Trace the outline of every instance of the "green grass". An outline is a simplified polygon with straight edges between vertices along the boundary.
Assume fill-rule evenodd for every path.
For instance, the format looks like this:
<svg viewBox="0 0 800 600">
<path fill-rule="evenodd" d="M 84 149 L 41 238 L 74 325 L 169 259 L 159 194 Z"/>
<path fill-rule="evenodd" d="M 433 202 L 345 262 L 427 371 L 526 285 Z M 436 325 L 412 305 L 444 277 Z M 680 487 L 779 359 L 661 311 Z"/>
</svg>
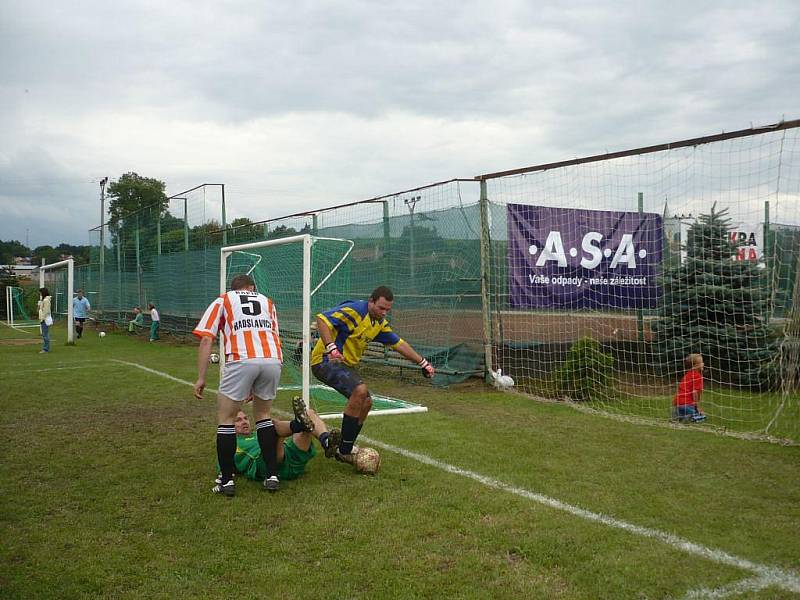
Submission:
<svg viewBox="0 0 800 600">
<path fill-rule="evenodd" d="M 800 443 L 800 390 L 784 394 L 777 392 L 758 392 L 714 386 L 713 382 L 707 382 L 700 404 L 708 418 L 703 427 L 717 430 L 764 436 Z M 582 405 L 612 414 L 627 415 L 665 422 L 670 420 L 673 399 L 678 384 L 671 385 L 648 383 L 637 383 L 636 379 L 628 375 L 616 379 L 614 397 L 608 400 L 584 401 Z M 547 398 L 557 398 L 561 396 L 551 380 L 521 380 L 517 387 Z"/>
<path fill-rule="evenodd" d="M 700 405 L 709 418 L 703 426 L 735 432 L 763 434 L 774 417 L 779 406 L 784 405 L 767 432 L 772 437 L 798 441 L 800 427 L 800 393 L 796 392 L 785 397 L 778 392 L 754 392 L 712 388 L 704 391 Z M 652 395 L 644 396 L 630 394 L 623 398 L 607 402 L 586 403 L 588 405 L 610 413 L 640 416 L 663 421 L 671 414 L 673 395 Z"/>
<path fill-rule="evenodd" d="M 753 576 L 750 572 L 694 556 L 659 541 L 596 523 L 385 450 L 378 477 L 359 476 L 343 464 L 317 457 L 301 480 L 286 482 L 278 495 L 263 494 L 256 483 L 241 481 L 232 500 L 210 494 L 214 472 L 214 395 L 195 401 L 189 387 L 109 360 L 128 360 L 191 382 L 195 376 L 195 348 L 112 334 L 100 339 L 92 329 L 74 348 L 63 345 L 63 328 L 55 327 L 51 354 L 38 355 L 39 346 L 0 346 L 0 477 L 4 487 L 0 500 L 0 595 L 4 598 L 195 598 L 199 597 L 354 598 L 680 598 L 690 590 L 719 588 Z M 800 565 L 800 448 L 625 423 L 468 384 L 447 389 L 376 382 L 378 391 L 429 406 L 428 414 L 371 418 L 361 435 L 642 527 L 656 529 L 746 559 L 797 573 Z M 775 587 L 737 597 L 792 598 L 787 590 Z M 276 408 L 287 409 L 288 397 L 281 395 Z M 212 371 L 208 386 L 218 384 Z"/>
</svg>

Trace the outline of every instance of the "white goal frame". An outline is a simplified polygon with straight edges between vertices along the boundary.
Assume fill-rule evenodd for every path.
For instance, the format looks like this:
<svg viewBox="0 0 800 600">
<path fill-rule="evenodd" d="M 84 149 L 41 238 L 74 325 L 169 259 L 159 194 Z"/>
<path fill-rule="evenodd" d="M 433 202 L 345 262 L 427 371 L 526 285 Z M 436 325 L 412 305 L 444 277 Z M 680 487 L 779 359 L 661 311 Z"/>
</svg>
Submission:
<svg viewBox="0 0 800 600">
<path fill-rule="evenodd" d="M 24 295 L 24 289 L 20 286 L 6 286 L 5 290 L 6 296 L 6 311 L 7 319 L 6 323 L 9 327 L 17 329 L 34 328 L 38 328 L 39 324 L 38 321 L 25 321 L 15 322 L 14 313 L 14 306 L 13 291 L 18 290 L 22 291 Z"/>
<path fill-rule="evenodd" d="M 310 407 L 310 347 L 311 333 L 310 329 L 311 317 L 311 297 L 315 291 L 321 287 L 346 259 L 353 250 L 354 242 L 346 239 L 321 237 L 304 234 L 279 239 L 269 240 L 238 245 L 222 247 L 220 251 L 220 294 L 227 293 L 227 260 L 234 252 L 242 252 L 253 249 L 293 243 L 302 243 L 303 251 L 303 272 L 302 276 L 303 284 L 302 296 L 303 300 L 302 313 L 302 364 L 302 397 L 306 406 Z M 314 242 L 323 240 L 343 242 L 349 244 L 349 248 L 328 276 L 318 284 L 315 290 L 311 290 L 311 252 Z M 224 349 L 220 338 L 220 371 L 223 367 L 225 359 Z"/>
<path fill-rule="evenodd" d="M 74 319 L 72 298 L 74 293 L 74 261 L 72 258 L 49 264 L 41 264 L 39 271 L 39 287 L 45 287 L 45 271 L 55 269 L 66 266 L 67 270 L 67 289 L 65 293 L 67 305 L 67 344 L 74 344 Z"/>
</svg>

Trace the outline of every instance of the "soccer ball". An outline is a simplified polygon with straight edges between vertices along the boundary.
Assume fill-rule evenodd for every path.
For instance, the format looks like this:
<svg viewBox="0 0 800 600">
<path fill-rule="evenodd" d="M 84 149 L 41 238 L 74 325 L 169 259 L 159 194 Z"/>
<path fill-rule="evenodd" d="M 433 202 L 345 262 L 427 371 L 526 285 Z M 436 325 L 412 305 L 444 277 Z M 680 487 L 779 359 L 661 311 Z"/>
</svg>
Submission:
<svg viewBox="0 0 800 600">
<path fill-rule="evenodd" d="M 364 474 L 375 475 L 379 469 L 381 460 L 379 452 L 372 448 L 362 447 L 355 456 L 355 468 L 357 472 Z"/>
<path fill-rule="evenodd" d="M 210 354 L 209 359 L 210 363 L 215 364 L 219 363 L 220 359 L 220 358 L 219 354 L 214 353 Z"/>
<path fill-rule="evenodd" d="M 99 335 L 101 338 L 106 336 L 106 333 L 102 331 L 99 334 Z"/>
</svg>

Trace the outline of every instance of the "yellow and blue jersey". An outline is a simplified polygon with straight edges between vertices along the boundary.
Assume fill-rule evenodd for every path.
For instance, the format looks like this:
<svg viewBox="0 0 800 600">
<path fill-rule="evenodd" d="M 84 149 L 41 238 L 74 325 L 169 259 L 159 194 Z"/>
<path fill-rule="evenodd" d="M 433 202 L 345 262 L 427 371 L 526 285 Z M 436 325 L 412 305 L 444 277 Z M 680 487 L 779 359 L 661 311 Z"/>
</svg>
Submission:
<svg viewBox="0 0 800 600">
<path fill-rule="evenodd" d="M 372 319 L 368 312 L 368 300 L 356 301 L 348 300 L 327 311 L 318 314 L 317 317 L 327 324 L 335 336 L 334 342 L 343 356 L 343 363 L 350 367 L 357 366 L 369 342 L 374 341 L 395 348 L 403 341 L 397 334 L 393 332 L 386 318 L 377 321 Z M 319 364 L 327 360 L 324 343 L 319 338 L 312 352 L 311 365 Z"/>
</svg>

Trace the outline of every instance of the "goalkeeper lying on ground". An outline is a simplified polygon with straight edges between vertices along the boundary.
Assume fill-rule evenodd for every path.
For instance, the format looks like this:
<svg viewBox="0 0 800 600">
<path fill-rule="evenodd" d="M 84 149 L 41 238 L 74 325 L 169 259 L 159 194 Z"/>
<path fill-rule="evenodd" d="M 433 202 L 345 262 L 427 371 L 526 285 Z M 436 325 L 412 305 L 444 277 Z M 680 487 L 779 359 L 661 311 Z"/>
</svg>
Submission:
<svg viewBox="0 0 800 600">
<path fill-rule="evenodd" d="M 306 465 L 317 454 L 311 440 L 316 437 L 326 452 L 334 452 L 340 440 L 340 431 L 336 429 L 328 430 L 326 425 L 313 410 L 306 411 L 302 399 L 296 397 L 293 401 L 295 416 L 292 422 L 273 419 L 277 435 L 277 455 L 279 470 L 278 476 L 281 481 L 295 479 L 304 473 Z M 263 481 L 266 476 L 266 468 L 257 437 L 252 431 L 249 418 L 243 411 L 239 411 L 234 422 L 236 434 L 235 472 L 255 481 Z M 211 490 L 216 493 L 224 493 L 229 488 L 220 486 L 218 481 L 216 486 Z M 292 432 L 301 428 L 305 430 L 293 433 Z"/>
</svg>

